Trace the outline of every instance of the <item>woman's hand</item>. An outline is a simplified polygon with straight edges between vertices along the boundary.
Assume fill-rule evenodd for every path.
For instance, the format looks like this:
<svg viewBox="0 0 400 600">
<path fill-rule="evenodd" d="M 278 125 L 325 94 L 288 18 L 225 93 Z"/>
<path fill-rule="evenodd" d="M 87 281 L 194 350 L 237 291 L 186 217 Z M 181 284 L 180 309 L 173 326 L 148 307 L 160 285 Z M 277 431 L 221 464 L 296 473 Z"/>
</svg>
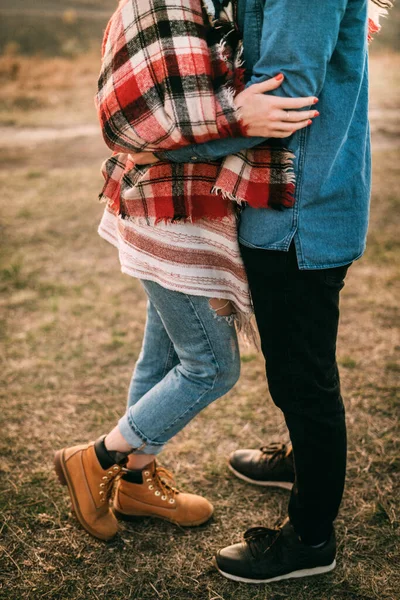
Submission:
<svg viewBox="0 0 400 600">
<path fill-rule="evenodd" d="M 129 154 L 129 157 L 135 164 L 140 165 L 154 164 L 160 161 L 153 153 L 149 152 L 140 152 L 136 153 L 133 153 Z"/>
<path fill-rule="evenodd" d="M 239 111 L 240 121 L 243 127 L 245 135 L 249 137 L 253 136 L 281 138 L 287 137 L 312 123 L 312 119 L 319 116 L 319 112 L 315 110 L 302 111 L 293 109 L 300 109 L 317 103 L 318 99 L 314 97 L 300 98 L 285 98 L 264 94 L 278 88 L 284 80 L 284 76 L 281 74 L 264 82 L 252 85 L 237 95 L 235 99 L 235 104 Z"/>
</svg>

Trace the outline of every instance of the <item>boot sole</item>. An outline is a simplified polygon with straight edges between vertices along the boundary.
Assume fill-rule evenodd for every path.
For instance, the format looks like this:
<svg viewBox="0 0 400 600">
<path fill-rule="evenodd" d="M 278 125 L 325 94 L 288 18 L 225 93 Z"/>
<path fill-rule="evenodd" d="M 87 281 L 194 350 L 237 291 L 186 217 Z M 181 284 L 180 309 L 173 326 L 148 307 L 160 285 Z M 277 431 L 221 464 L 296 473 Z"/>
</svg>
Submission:
<svg viewBox="0 0 400 600">
<path fill-rule="evenodd" d="M 244 475 L 238 471 L 228 462 L 228 467 L 233 474 L 238 478 L 248 483 L 259 486 L 264 487 L 274 487 L 288 490 L 292 490 L 294 484 L 290 482 L 272 481 L 261 481 L 252 479 Z"/>
<path fill-rule="evenodd" d="M 199 526 L 209 521 L 214 513 L 209 514 L 211 515 L 205 519 L 203 519 L 184 524 L 162 516 L 151 514 L 133 515 L 129 515 L 121 512 L 113 508 L 114 514 L 118 520 L 129 522 L 135 522 L 144 518 L 154 518 L 169 522 L 175 525 L 182 527 L 190 527 Z"/>
<path fill-rule="evenodd" d="M 103 536 L 91 528 L 91 527 L 86 521 L 80 511 L 79 504 L 71 481 L 68 475 L 68 472 L 65 465 L 64 454 L 64 450 L 60 450 L 55 453 L 54 460 L 54 465 L 55 471 L 61 485 L 67 486 L 72 505 L 72 508 L 79 522 L 86 531 L 94 537 L 103 541 L 110 541 L 114 536 L 109 537 Z"/>
<path fill-rule="evenodd" d="M 309 569 L 304 569 L 295 571 L 276 577 L 265 579 L 258 579 L 260 580 L 246 578 L 233 575 L 225 572 L 221 570 L 215 559 L 215 564 L 218 571 L 226 578 L 236 582 L 240 582 L 252 584 L 262 584 L 271 583 L 283 580 L 294 578 L 299 578 L 323 574 L 332 571 L 336 566 L 336 559 L 330 565 L 317 567 Z"/>
</svg>

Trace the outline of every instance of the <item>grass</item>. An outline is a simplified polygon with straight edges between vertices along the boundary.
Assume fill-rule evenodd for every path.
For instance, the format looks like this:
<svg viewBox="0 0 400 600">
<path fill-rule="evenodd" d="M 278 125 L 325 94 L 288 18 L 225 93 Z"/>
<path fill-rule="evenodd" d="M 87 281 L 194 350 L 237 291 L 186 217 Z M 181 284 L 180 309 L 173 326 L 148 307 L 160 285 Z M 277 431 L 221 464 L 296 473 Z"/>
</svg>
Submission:
<svg viewBox="0 0 400 600">
<path fill-rule="evenodd" d="M 338 353 L 349 428 L 349 466 L 343 506 L 337 522 L 339 557 L 337 570 L 327 576 L 262 587 L 236 585 L 219 577 L 211 561 L 217 548 L 239 539 L 245 527 L 273 522 L 286 511 L 288 496 L 284 490 L 261 490 L 241 483 L 228 472 L 225 460 L 231 450 L 287 437 L 283 419 L 269 398 L 262 359 L 251 349 L 243 349 L 242 376 L 234 390 L 203 412 L 169 444 L 162 462 L 173 470 L 181 488 L 206 495 L 216 506 L 215 518 L 208 526 L 189 530 L 150 520 L 122 526 L 119 537 L 107 545 L 94 540 L 77 526 L 65 493 L 52 472 L 53 449 L 94 438 L 110 428 L 124 409 L 127 386 L 139 351 L 145 316 L 145 297 L 137 281 L 120 273 L 114 249 L 97 236 L 96 229 L 103 208 L 95 201 L 101 182 L 98 165 L 107 152 L 99 138 L 56 141 L 21 148 L 3 147 L 0 154 L 6 169 L 0 175 L 3 190 L 0 266 L 0 330 L 1 334 L 0 441 L 0 599 L 15 600 L 251 600 L 395 600 L 400 597 L 398 518 L 399 513 L 398 482 L 399 463 L 398 406 L 399 341 L 397 336 L 399 272 L 398 232 L 399 220 L 399 146 L 385 130 L 385 111 L 375 117 L 374 185 L 369 243 L 365 258 L 351 268 L 343 295 Z M 2 86 L 3 102 L 12 102 L 18 93 L 32 94 L 46 109 L 13 107 L 15 125 L 95 122 L 92 100 L 98 67 L 97 59 L 88 55 L 70 61 L 55 58 L 39 61 L 24 57 L 0 59 L 0 71 L 10 59 L 21 64 L 13 81 Z M 399 56 L 379 53 L 372 60 L 372 107 L 399 110 Z M 37 90 L 33 85 L 40 72 L 49 76 Z M 48 97 L 53 93 L 59 98 L 53 105 Z"/>
<path fill-rule="evenodd" d="M 59 56 L 43 59 L 33 56 L 25 56 L 11 52 L 0 56 L 0 126 L 50 126 L 60 128 L 95 122 L 94 104 L 93 99 L 96 89 L 95 75 L 99 69 L 100 59 L 98 47 L 73 58 Z"/>
</svg>

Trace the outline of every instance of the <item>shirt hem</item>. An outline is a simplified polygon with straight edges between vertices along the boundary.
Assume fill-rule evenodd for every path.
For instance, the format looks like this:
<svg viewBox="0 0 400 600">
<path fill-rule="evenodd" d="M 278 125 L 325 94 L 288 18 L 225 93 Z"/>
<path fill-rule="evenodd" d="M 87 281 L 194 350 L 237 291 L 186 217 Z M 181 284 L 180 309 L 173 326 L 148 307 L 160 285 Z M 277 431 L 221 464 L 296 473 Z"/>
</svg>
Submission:
<svg viewBox="0 0 400 600">
<path fill-rule="evenodd" d="M 339 267 L 347 265 L 361 258 L 365 252 L 365 248 L 359 253 L 350 259 L 342 260 L 338 262 L 333 262 L 318 264 L 302 260 L 299 255 L 298 249 L 296 245 L 296 255 L 298 260 L 299 270 L 319 270 Z M 268 250 L 288 252 L 294 236 L 293 234 L 288 242 L 276 244 L 272 243 L 264 246 L 253 244 L 239 237 L 239 243 L 244 246 L 254 249 L 269 251 Z"/>
</svg>

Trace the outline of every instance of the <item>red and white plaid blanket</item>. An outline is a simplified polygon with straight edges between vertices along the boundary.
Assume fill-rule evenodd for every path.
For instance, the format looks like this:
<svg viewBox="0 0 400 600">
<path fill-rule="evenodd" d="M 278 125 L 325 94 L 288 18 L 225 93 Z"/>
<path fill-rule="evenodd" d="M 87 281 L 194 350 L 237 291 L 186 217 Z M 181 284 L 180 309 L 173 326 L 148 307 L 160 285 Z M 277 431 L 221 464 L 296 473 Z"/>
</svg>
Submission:
<svg viewBox="0 0 400 600">
<path fill-rule="evenodd" d="M 246 202 L 254 207 L 279 208 L 292 206 L 294 201 L 293 155 L 284 149 L 265 145 L 230 156 L 222 161 L 188 164 L 161 162 L 153 165 L 135 166 L 129 156 L 129 152 L 170 150 L 215 139 L 243 135 L 233 100 L 234 95 L 243 88 L 240 62 L 241 42 L 230 12 L 224 10 L 218 20 L 211 18 L 201 0 L 122 0 L 107 27 L 103 44 L 103 57 L 96 102 L 104 139 L 115 154 L 102 166 L 106 181 L 100 197 L 108 202 L 113 211 L 125 218 L 145 217 L 151 222 L 185 219 L 195 221 L 204 217 L 217 219 L 232 214 L 234 207 L 231 201 Z"/>
</svg>

